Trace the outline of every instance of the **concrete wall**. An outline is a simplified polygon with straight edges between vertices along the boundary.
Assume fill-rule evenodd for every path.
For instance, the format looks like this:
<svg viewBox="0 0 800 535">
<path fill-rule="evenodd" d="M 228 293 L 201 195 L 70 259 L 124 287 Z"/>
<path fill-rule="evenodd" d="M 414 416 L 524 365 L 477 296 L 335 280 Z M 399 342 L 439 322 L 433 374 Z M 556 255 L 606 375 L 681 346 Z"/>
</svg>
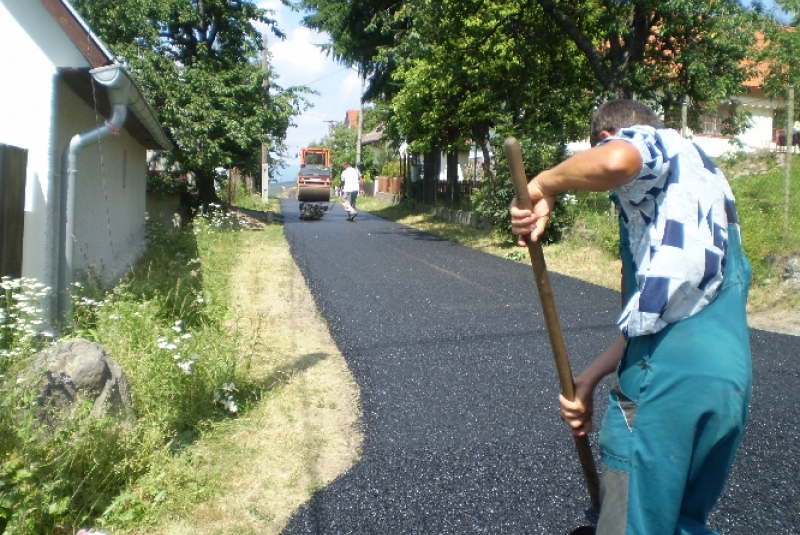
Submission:
<svg viewBox="0 0 800 535">
<path fill-rule="evenodd" d="M 55 288 L 58 270 L 59 194 L 62 153 L 72 136 L 93 128 L 105 120 L 57 79 L 58 67 L 89 68 L 87 61 L 37 0 L 1 0 L 0 7 L 0 70 L 3 78 L 0 88 L 0 142 L 28 150 L 28 162 L 26 182 L 23 258 L 23 274 Z M 146 161 L 145 149 L 129 136 L 123 129 L 119 136 L 113 136 L 83 150 L 79 155 L 76 231 L 75 266 L 82 269 L 94 266 L 110 281 L 122 274 L 141 253 L 145 245 L 145 207 Z"/>
<path fill-rule="evenodd" d="M 75 250 L 74 267 L 78 270 L 93 269 L 109 283 L 122 275 L 141 254 L 145 245 L 145 229 L 147 160 L 145 148 L 132 138 L 123 128 L 118 135 L 112 135 L 84 148 L 77 155 L 78 167 L 75 233 Z M 97 128 L 95 111 L 88 106 L 63 83 L 59 83 L 56 116 L 56 143 L 62 153 L 72 136 Z M 106 118 L 98 116 L 100 126 Z"/>
<path fill-rule="evenodd" d="M 63 34 L 39 3 L 26 0 L 4 0 L 0 5 L 0 68 L 4 78 L 0 90 L 0 142 L 28 150 L 22 276 L 34 278 L 51 287 L 55 286 L 56 266 L 55 238 L 52 228 L 54 223 L 47 211 L 58 204 L 58 199 L 53 178 L 57 165 L 52 136 L 55 85 L 57 61 L 68 60 L 69 50 L 74 48 L 68 40 L 59 40 L 58 36 Z M 79 65 L 86 65 L 79 53 L 71 58 Z"/>
</svg>

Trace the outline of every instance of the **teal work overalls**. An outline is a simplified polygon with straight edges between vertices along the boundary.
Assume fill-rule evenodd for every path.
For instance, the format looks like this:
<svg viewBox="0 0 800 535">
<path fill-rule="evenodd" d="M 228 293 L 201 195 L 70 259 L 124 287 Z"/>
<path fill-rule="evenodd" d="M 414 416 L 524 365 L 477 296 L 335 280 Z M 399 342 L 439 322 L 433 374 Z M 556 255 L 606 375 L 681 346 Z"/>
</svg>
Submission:
<svg viewBox="0 0 800 535">
<path fill-rule="evenodd" d="M 745 306 L 751 278 L 751 267 L 742 250 L 738 226 L 729 225 L 723 283 L 715 299 L 695 315 L 672 324 L 655 334 L 630 338 L 609 396 L 609 403 L 599 436 L 599 445 L 603 461 L 601 489 L 601 511 L 597 535 L 643 535 L 704 534 L 715 533 L 705 527 L 708 515 L 720 496 L 745 429 L 751 391 L 751 355 Z M 621 236 L 621 247 L 628 297 L 634 290 L 635 279 L 624 227 Z"/>
</svg>

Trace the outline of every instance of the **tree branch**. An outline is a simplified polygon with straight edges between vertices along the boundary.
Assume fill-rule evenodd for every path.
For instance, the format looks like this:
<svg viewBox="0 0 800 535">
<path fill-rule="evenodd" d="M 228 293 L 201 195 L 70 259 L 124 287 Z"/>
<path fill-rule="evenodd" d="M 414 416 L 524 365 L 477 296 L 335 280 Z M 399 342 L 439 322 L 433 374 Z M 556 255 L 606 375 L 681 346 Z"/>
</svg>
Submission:
<svg viewBox="0 0 800 535">
<path fill-rule="evenodd" d="M 590 68 L 601 85 L 608 91 L 615 91 L 609 71 L 603 64 L 603 56 L 572 19 L 561 10 L 559 8 L 553 0 L 536 0 L 547 16 L 556 23 L 575 44 L 588 60 Z"/>
</svg>

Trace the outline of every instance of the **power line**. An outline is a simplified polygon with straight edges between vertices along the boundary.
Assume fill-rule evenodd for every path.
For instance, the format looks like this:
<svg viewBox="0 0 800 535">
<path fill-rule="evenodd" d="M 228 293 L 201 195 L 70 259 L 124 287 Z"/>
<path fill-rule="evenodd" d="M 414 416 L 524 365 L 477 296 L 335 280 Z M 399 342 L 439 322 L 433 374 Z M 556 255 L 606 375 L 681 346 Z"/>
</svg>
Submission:
<svg viewBox="0 0 800 535">
<path fill-rule="evenodd" d="M 342 69 L 326 75 L 311 82 L 301 85 L 310 86 L 315 83 L 325 79 L 341 72 L 350 68 L 348 67 L 343 67 Z"/>
</svg>

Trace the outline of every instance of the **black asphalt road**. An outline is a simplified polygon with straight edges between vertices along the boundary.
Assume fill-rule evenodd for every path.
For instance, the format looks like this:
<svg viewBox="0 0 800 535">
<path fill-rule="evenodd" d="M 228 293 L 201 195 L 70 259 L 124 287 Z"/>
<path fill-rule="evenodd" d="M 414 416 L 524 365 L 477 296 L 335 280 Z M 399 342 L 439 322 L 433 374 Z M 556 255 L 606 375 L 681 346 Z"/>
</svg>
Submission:
<svg viewBox="0 0 800 535">
<path fill-rule="evenodd" d="M 584 523 L 588 500 L 570 434 L 557 417 L 557 379 L 530 266 L 490 256 L 362 212 L 351 224 L 339 204 L 320 221 L 300 221 L 295 200 L 281 200 L 286 236 L 323 317 L 360 387 L 366 437 L 361 461 L 318 493 L 293 516 L 284 534 L 565 534 Z M 754 360 L 754 388 L 751 422 L 724 495 L 712 517 L 710 525 L 726 535 L 800 534 L 800 433 L 796 419 L 800 405 L 800 338 L 753 330 L 752 337 Z M 551 273 L 551 279 L 573 368 L 580 369 L 615 337 L 614 321 L 619 305 L 619 293 Z M 605 410 L 605 384 L 598 396 L 598 416 Z"/>
</svg>

